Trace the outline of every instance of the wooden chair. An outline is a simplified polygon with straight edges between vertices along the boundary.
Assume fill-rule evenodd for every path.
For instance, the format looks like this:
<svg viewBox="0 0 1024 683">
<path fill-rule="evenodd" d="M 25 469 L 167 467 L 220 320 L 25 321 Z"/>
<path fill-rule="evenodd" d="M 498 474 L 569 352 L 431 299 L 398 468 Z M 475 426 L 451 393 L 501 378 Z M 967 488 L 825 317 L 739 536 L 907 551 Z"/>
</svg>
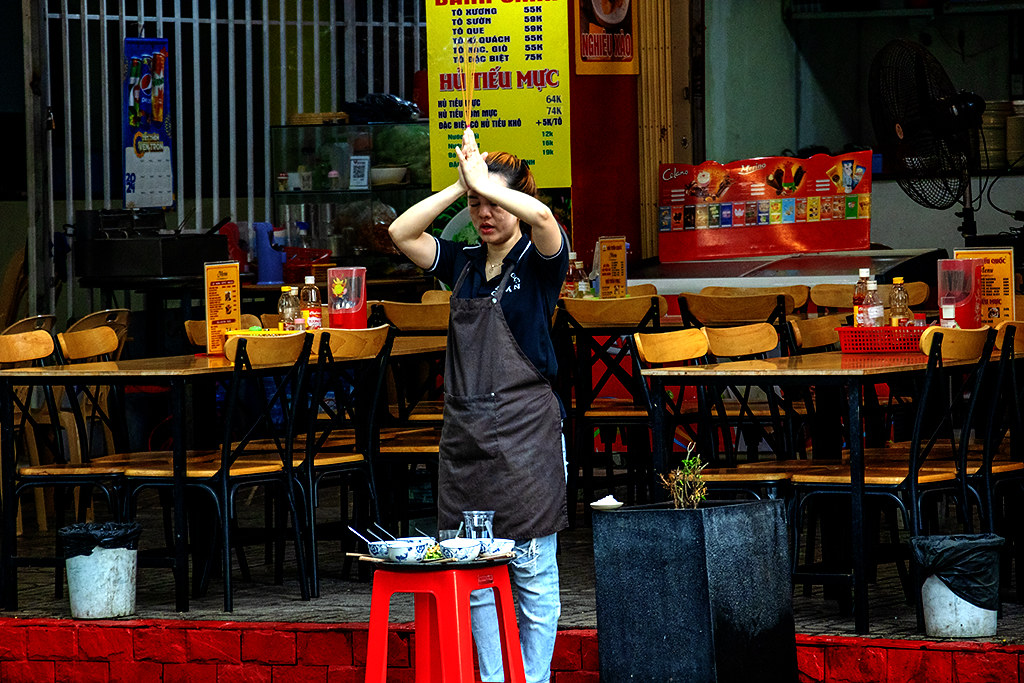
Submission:
<svg viewBox="0 0 1024 683">
<path fill-rule="evenodd" d="M 707 286 L 702 288 L 699 293 L 703 295 L 724 297 L 737 296 L 745 296 L 771 294 L 777 295 L 781 294 L 792 296 L 794 309 L 798 311 L 805 311 L 809 299 L 810 287 L 806 285 L 789 285 L 787 286 L 753 287 Z"/>
<path fill-rule="evenodd" d="M 357 483 L 352 522 L 360 529 L 381 518 L 374 472 L 375 454 L 379 447 L 379 421 L 378 412 L 394 331 L 386 325 L 368 329 L 318 331 L 313 334 L 317 352 L 309 384 L 309 406 L 303 442 L 299 445 L 302 461 L 297 460 L 294 474 L 302 498 L 307 539 L 306 547 L 312 597 L 319 596 L 319 546 L 320 526 L 317 515 L 320 488 L 329 483 L 339 486 L 342 492 L 340 509 L 342 529 L 349 524 L 349 483 Z M 340 533 L 343 549 L 348 548 L 349 533 Z"/>
<path fill-rule="evenodd" d="M 735 439 L 730 442 L 724 439 L 726 466 L 736 466 L 740 435 L 745 438 L 747 449 L 747 461 L 752 462 L 759 460 L 758 447 L 762 440 L 768 444 L 777 459 L 792 459 L 798 450 L 795 440 L 795 412 L 792 402 L 774 387 L 766 386 L 758 387 L 765 397 L 761 399 L 751 386 L 728 386 L 723 393 L 721 405 L 724 411 L 718 418 L 735 432 Z M 758 360 L 766 357 L 780 347 L 779 336 L 774 326 L 766 322 L 731 327 L 702 328 L 708 339 L 709 351 L 716 361 Z"/>
<path fill-rule="evenodd" d="M 207 322 L 204 318 L 203 320 L 188 320 L 184 321 L 184 326 L 187 339 L 191 345 L 199 347 L 206 347 L 208 341 L 207 334 Z M 258 326 L 262 328 L 262 323 L 259 317 L 252 314 L 242 314 L 239 329 L 243 330 Z"/>
<path fill-rule="evenodd" d="M 810 288 L 810 300 L 819 310 L 819 315 L 823 312 L 826 314 L 852 311 L 854 284 L 818 284 Z M 924 282 L 907 282 L 903 284 L 908 294 L 910 307 L 920 306 L 928 300 L 930 293 L 930 286 Z M 882 302 L 887 304 L 892 288 L 892 284 L 879 284 L 878 289 L 878 295 Z"/>
<path fill-rule="evenodd" d="M 263 328 L 268 329 L 278 329 L 278 325 L 280 321 L 280 315 L 277 313 L 264 313 L 259 316 L 260 322 Z"/>
<path fill-rule="evenodd" d="M 583 481 L 582 490 L 584 503 L 589 503 L 594 496 L 593 471 L 596 465 L 595 430 L 600 433 L 605 474 L 610 488 L 615 481 L 615 458 L 622 458 L 626 469 L 627 501 L 647 497 L 646 483 L 650 481 L 649 466 L 648 412 L 637 395 L 639 378 L 634 377 L 632 353 L 622 340 L 636 333 L 656 331 L 667 308 L 664 297 L 652 296 L 615 299 L 560 299 L 556 308 L 553 336 L 559 358 L 559 392 L 571 423 L 572 438 L 567 445 L 569 465 L 569 515 L 573 521 L 581 470 Z M 614 453 L 614 444 L 619 433 L 627 445 L 627 453 Z M 584 509 L 587 521 L 591 511 L 587 504 Z"/>
<path fill-rule="evenodd" d="M 116 308 L 97 311 L 86 315 L 68 326 L 66 332 L 77 332 L 103 326 L 113 329 L 117 336 L 118 342 L 118 347 L 110 360 L 118 360 L 122 354 L 124 346 L 127 341 L 131 316 L 131 310 L 122 308 Z"/>
<path fill-rule="evenodd" d="M 219 545 L 224 583 L 224 610 L 230 612 L 233 608 L 231 552 L 238 546 L 234 539 L 238 532 L 235 507 L 239 489 L 262 486 L 277 494 L 290 516 L 302 599 L 309 599 L 308 575 L 305 563 L 305 532 L 296 501 L 293 451 L 299 419 L 308 396 L 305 385 L 313 335 L 301 333 L 255 337 L 233 336 L 225 343 L 225 354 L 235 362 L 225 401 L 221 446 L 216 453 L 193 453 L 189 455 L 186 487 L 211 503 L 216 526 L 191 524 L 192 533 L 212 532 L 207 554 L 196 556 L 200 570 L 195 570 L 194 587 L 200 593 L 204 591 L 210 575 L 212 550 Z M 150 453 L 124 457 L 129 463 L 124 472 L 130 510 L 141 491 L 149 489 L 172 489 L 174 484 L 173 461 L 168 453 Z M 265 447 L 249 448 L 259 439 L 270 439 L 278 446 L 270 458 Z M 268 392 L 264 381 L 268 375 L 274 377 L 274 388 Z M 246 570 L 244 554 L 238 553 L 242 571 Z M 192 538 L 193 549 L 202 545 L 197 538 Z M 279 526 L 276 533 L 286 533 Z"/>
<path fill-rule="evenodd" d="M 56 323 L 56 316 L 51 314 L 42 314 L 28 317 L 11 324 L 5 329 L 0 334 L 19 334 L 25 332 L 36 330 L 43 330 L 48 332 L 52 332 Z"/>
<path fill-rule="evenodd" d="M 45 410 L 33 410 L 13 398 L 22 418 L 21 427 L 25 437 L 35 443 L 35 433 L 44 424 L 66 424 L 66 429 L 53 429 L 54 463 L 39 464 L 37 454 L 34 462 L 16 468 L 12 494 L 17 500 L 24 492 L 51 489 L 56 490 L 57 526 L 62 526 L 64 506 L 64 492 L 82 486 L 98 489 L 105 495 L 110 509 L 116 519 L 121 508 L 118 493 L 122 472 L 120 468 L 94 466 L 78 457 L 86 447 L 84 437 L 84 421 L 77 402 L 77 391 L 67 391 L 73 420 L 67 421 L 58 410 L 58 404 L 54 394 L 45 387 Z M 45 364 L 58 353 L 51 335 L 42 329 L 18 334 L 0 336 L 0 363 L 22 363 Z M 55 598 L 62 596 L 64 560 L 60 540 L 55 538 L 54 553 L 48 557 L 18 556 L 16 549 L 5 549 L 13 566 L 55 567 Z M 116 348 L 116 335 L 108 328 L 101 328 L 108 334 L 109 348 Z M 63 445 L 65 437 L 68 441 L 74 462 L 65 457 Z M 73 338 L 83 334 L 93 335 L 92 331 L 77 333 Z M 37 505 L 46 512 L 37 495 Z M 45 518 L 40 527 L 46 529 Z"/>
<path fill-rule="evenodd" d="M 432 303 L 412 303 L 382 300 L 369 302 L 371 324 L 388 324 L 396 328 L 398 334 L 447 334 L 450 305 L 448 300 Z"/>
<path fill-rule="evenodd" d="M 641 297 L 658 296 L 658 291 L 656 285 L 649 283 L 640 283 L 642 284 L 627 285 L 627 295 L 631 297 Z"/>
<path fill-rule="evenodd" d="M 789 294 L 759 294 L 726 296 L 683 293 L 677 296 L 684 327 L 729 327 L 764 322 L 781 327 L 794 310 L 794 298 Z"/>
<path fill-rule="evenodd" d="M 449 302 L 452 294 L 451 290 L 446 290 L 432 289 L 430 290 L 426 290 L 421 296 L 421 303 L 426 304 L 432 304 L 445 303 Z"/>
<path fill-rule="evenodd" d="M 935 461 L 931 456 L 934 445 L 956 425 L 964 437 L 977 425 L 976 410 L 995 340 L 995 331 L 988 328 L 972 330 L 949 330 L 936 327 L 927 329 L 921 340 L 921 348 L 928 351 L 928 362 L 921 386 L 910 447 L 903 462 L 876 459 L 869 449 L 865 454 L 864 488 L 867 498 L 895 507 L 911 536 L 923 534 L 923 501 L 942 494 L 955 496 L 966 531 L 972 528 L 969 507 L 972 502 L 982 505 L 976 493 L 971 490 L 965 475 L 968 448 L 967 437 L 956 442 L 956 462 Z M 794 548 L 798 548 L 807 506 L 821 498 L 848 496 L 851 490 L 851 471 L 846 463 L 807 469 L 793 473 L 791 480 L 795 496 L 793 507 Z M 835 567 L 826 567 L 826 572 L 810 557 L 802 564 L 794 553 L 794 583 L 827 583 L 836 580 Z M 968 366 L 958 366 L 955 375 L 964 378 L 956 383 L 951 395 L 943 380 L 947 375 L 942 362 L 952 359 L 971 361 Z M 891 541 L 898 544 L 899 538 L 892 532 Z M 869 552 L 864 547 L 854 552 Z"/>
</svg>

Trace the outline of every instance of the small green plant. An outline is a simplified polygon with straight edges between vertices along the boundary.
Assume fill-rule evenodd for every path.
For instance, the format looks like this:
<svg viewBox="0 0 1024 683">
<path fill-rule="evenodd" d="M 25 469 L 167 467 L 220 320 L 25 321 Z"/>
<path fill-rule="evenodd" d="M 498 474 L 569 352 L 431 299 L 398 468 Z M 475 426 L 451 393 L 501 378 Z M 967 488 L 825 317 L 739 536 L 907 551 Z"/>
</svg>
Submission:
<svg viewBox="0 0 1024 683">
<path fill-rule="evenodd" d="M 703 479 L 702 472 L 706 464 L 700 461 L 700 456 L 694 453 L 695 443 L 690 443 L 687 448 L 687 455 L 681 462 L 680 467 L 660 476 L 661 482 L 671 495 L 676 509 L 694 509 L 706 498 L 707 492 L 706 484 Z"/>
</svg>

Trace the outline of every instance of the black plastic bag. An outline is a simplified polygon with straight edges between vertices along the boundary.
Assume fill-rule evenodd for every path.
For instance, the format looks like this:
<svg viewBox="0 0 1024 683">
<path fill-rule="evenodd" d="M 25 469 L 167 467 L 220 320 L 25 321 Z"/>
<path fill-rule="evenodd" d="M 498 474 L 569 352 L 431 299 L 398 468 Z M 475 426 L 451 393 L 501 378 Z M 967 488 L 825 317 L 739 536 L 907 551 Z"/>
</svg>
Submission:
<svg viewBox="0 0 1024 683">
<path fill-rule="evenodd" d="M 391 94 L 371 93 L 363 97 L 358 102 L 344 103 L 341 108 L 349 115 L 349 122 L 353 124 L 362 124 L 374 122 L 399 122 L 414 121 L 419 118 L 419 110 L 416 104 Z"/>
<path fill-rule="evenodd" d="M 69 559 L 77 556 L 89 556 L 96 547 L 111 549 L 117 548 L 138 549 L 138 541 L 142 531 L 141 525 L 136 522 L 121 523 L 117 522 L 106 522 L 104 523 L 80 523 L 67 526 L 60 529 L 58 535 L 63 543 L 65 559 Z"/>
<path fill-rule="evenodd" d="M 999 606 L 999 552 L 1004 542 L 1003 538 L 994 534 L 977 534 L 915 537 L 910 540 L 914 556 L 922 570 L 924 576 L 935 575 L 956 595 L 978 607 L 996 611 Z"/>
</svg>

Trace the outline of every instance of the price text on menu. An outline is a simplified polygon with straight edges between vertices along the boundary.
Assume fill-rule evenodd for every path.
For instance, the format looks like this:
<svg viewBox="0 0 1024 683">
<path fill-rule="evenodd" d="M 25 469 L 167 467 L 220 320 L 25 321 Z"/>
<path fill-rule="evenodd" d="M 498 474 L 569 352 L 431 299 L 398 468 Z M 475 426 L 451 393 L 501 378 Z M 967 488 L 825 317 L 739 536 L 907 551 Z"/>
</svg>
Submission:
<svg viewBox="0 0 1024 683">
<path fill-rule="evenodd" d="M 457 176 L 455 147 L 460 144 L 467 124 L 464 105 L 465 79 L 469 78 L 471 97 L 470 127 L 475 131 L 481 151 L 509 151 L 530 163 L 540 187 L 569 187 L 571 182 L 569 111 L 569 77 L 568 0 L 427 0 L 428 73 L 430 106 L 432 184 L 435 190 L 453 183 Z"/>
</svg>

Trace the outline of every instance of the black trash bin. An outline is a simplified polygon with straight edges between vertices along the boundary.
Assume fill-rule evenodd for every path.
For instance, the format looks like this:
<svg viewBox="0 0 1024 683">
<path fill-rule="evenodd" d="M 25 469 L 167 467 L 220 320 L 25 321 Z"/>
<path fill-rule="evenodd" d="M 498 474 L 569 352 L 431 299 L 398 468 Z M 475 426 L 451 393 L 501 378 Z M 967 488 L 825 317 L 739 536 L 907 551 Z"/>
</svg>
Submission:
<svg viewBox="0 0 1024 683">
<path fill-rule="evenodd" d="M 72 617 L 82 619 L 117 618 L 135 613 L 137 557 L 138 542 L 142 528 L 137 522 L 125 523 L 107 522 L 103 523 L 81 523 L 68 526 L 57 531 L 63 545 L 66 564 L 69 595 Z"/>
<path fill-rule="evenodd" d="M 994 534 L 918 536 L 911 539 L 913 555 L 925 579 L 922 585 L 922 604 L 924 612 L 926 634 L 935 637 L 985 637 L 995 635 L 999 602 L 999 555 L 1004 542 L 1003 538 Z"/>
</svg>

